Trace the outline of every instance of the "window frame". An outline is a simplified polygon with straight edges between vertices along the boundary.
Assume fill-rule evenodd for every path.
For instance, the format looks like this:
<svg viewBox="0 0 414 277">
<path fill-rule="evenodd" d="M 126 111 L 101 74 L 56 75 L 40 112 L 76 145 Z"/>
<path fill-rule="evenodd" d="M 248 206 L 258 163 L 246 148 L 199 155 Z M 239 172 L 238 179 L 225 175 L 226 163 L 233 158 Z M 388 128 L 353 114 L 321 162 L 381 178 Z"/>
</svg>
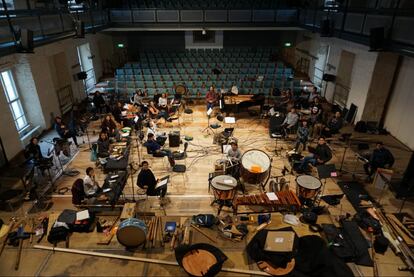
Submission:
<svg viewBox="0 0 414 277">
<path fill-rule="evenodd" d="M 30 124 L 27 119 L 25 110 L 22 103 L 20 96 L 15 83 L 14 76 L 12 69 L 8 69 L 0 72 L 0 80 L 4 93 L 6 97 L 6 100 L 13 118 L 16 128 L 19 133 L 20 134 L 30 127 Z M 7 73 L 10 82 L 11 88 L 13 92 L 16 97 L 14 99 L 10 100 L 9 92 L 4 80 L 3 73 Z M 16 116 L 17 111 L 12 107 L 15 102 L 18 106 L 20 110 L 18 115 Z M 23 119 L 24 125 L 20 128 L 18 121 L 20 120 Z"/>
</svg>

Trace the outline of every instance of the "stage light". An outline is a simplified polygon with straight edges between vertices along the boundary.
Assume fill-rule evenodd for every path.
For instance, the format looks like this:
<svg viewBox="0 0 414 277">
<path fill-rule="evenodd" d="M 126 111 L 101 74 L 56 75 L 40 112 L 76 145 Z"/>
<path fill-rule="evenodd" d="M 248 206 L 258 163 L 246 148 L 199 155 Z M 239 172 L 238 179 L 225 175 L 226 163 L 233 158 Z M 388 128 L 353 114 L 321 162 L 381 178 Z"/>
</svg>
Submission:
<svg viewBox="0 0 414 277">
<path fill-rule="evenodd" d="M 291 47 L 292 45 L 292 43 L 288 42 L 284 43 L 284 46 L 287 47 Z"/>
<path fill-rule="evenodd" d="M 206 30 L 204 28 L 202 31 L 202 35 L 206 35 Z"/>
<path fill-rule="evenodd" d="M 118 43 L 117 46 L 117 48 L 123 48 L 126 46 L 122 43 Z"/>
</svg>

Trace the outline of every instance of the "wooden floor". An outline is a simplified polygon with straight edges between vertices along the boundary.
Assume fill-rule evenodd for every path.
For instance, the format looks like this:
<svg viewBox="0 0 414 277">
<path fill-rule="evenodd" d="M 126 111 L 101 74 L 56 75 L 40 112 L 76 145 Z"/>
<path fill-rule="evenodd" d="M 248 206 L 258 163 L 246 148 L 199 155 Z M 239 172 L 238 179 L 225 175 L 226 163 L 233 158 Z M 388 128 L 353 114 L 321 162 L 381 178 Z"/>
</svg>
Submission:
<svg viewBox="0 0 414 277">
<path fill-rule="evenodd" d="M 188 118 L 181 117 L 181 125 L 177 122 L 162 124 L 162 130 L 168 132 L 172 130 L 180 130 L 182 136 L 186 135 L 195 138 L 190 142 L 186 164 L 188 169 L 185 174 L 173 173 L 168 169 L 167 159 L 150 157 L 134 140 L 130 161 L 136 166 L 139 161 L 145 160 L 149 161 L 152 169 L 157 178 L 167 175 L 171 175 L 171 184 L 168 189 L 169 202 L 166 207 L 167 219 L 179 221 L 179 217 L 186 217 L 200 213 L 217 213 L 216 207 L 210 206 L 213 196 L 208 191 L 208 173 L 213 171 L 215 162 L 223 157 L 219 146 L 213 144 L 213 136 L 201 131 L 208 125 L 204 106 L 193 106 L 195 116 Z M 19 270 L 13 270 L 18 248 L 7 246 L 0 260 L 0 275 L 6 276 L 17 275 L 38 275 L 47 276 L 68 275 L 123 276 L 127 275 L 142 276 L 186 276 L 185 272 L 178 267 L 77 255 L 73 254 L 55 253 L 34 249 L 26 239 Z M 268 120 L 250 116 L 240 117 L 236 115 L 237 122 L 232 126 L 219 122 L 222 126 L 219 131 L 226 127 L 235 127 L 234 135 L 238 140 L 242 152 L 252 149 L 258 149 L 266 152 L 272 159 L 272 176 L 281 175 L 281 171 L 286 163 L 285 152 L 291 149 L 293 142 L 278 142 L 278 146 L 281 150 L 281 156 L 275 156 L 275 141 L 268 136 Z M 154 258 L 175 261 L 173 252 L 167 249 L 138 250 L 134 252 L 126 251 L 114 238 L 108 247 L 95 244 L 102 234 L 94 233 L 74 233 L 69 240 L 71 248 L 138 257 Z M 256 265 L 252 263 L 243 251 L 253 231 L 242 242 L 234 243 L 223 239 L 215 232 L 209 230 L 210 234 L 218 239 L 218 245 L 230 259 L 223 266 L 244 269 L 258 270 Z M 384 140 L 396 157 L 396 175 L 401 175 L 409 159 L 410 152 L 391 136 L 356 135 L 353 137 L 363 141 Z M 87 140 L 68 167 L 80 171 L 82 175 L 75 177 L 62 177 L 55 182 L 56 189 L 67 187 L 70 188 L 75 178 L 83 177 L 86 167 L 95 165 L 90 159 Z M 135 198 L 138 202 L 138 211 L 143 212 L 155 212 L 161 216 L 162 212 L 158 206 L 158 200 L 137 195 L 135 183 L 137 172 L 128 179 L 124 192 L 128 199 Z M 404 263 L 389 250 L 383 255 L 376 255 L 380 276 L 412 276 L 407 272 L 401 272 L 396 269 Z M 58 213 L 66 208 L 72 208 L 70 191 L 62 195 L 53 194 L 54 205 L 48 212 Z M 346 151 L 343 169 L 356 174 L 358 179 L 362 169 L 362 163 L 356 166 L 354 146 Z M 398 212 L 401 202 L 388 190 L 383 193 L 381 202 L 387 212 Z M 333 163 L 340 168 L 345 146 L 334 140 L 331 144 L 333 151 Z M 1 212 L 0 216 L 6 223 L 10 216 L 25 217 L 31 203 L 26 203 L 16 212 Z M 330 207 L 330 215 L 319 216 L 319 223 L 338 223 L 333 219 L 341 213 L 341 209 Z M 333 178 L 327 181 L 324 194 L 337 194 L 342 192 Z M 350 265 L 357 277 L 360 271 L 364 276 L 373 276 L 372 268 Z M 279 213 L 273 213 L 271 227 L 284 227 Z M 342 213 L 356 213 L 345 197 L 342 201 Z M 381 192 L 375 190 L 372 184 L 364 184 L 365 187 L 375 199 L 381 197 Z M 306 225 L 294 227 L 299 236 L 310 234 Z M 90 125 L 90 133 L 96 129 L 95 135 L 90 135 L 90 141 L 96 140 L 98 121 Z M 286 175 L 291 189 L 295 191 L 295 175 Z M 192 242 L 209 242 L 203 237 L 194 232 Z M 414 203 L 408 202 L 403 211 L 413 212 Z M 97 169 L 97 180 L 102 182 L 105 175 Z M 345 172 L 341 178 L 351 180 L 352 174 Z M 248 193 L 257 192 L 259 188 L 248 186 Z M 222 272 L 219 276 L 240 275 Z M 40 244 L 51 246 L 45 239 Z M 223 210 L 223 216 L 232 211 Z M 217 122 L 214 117 L 209 123 Z"/>
</svg>

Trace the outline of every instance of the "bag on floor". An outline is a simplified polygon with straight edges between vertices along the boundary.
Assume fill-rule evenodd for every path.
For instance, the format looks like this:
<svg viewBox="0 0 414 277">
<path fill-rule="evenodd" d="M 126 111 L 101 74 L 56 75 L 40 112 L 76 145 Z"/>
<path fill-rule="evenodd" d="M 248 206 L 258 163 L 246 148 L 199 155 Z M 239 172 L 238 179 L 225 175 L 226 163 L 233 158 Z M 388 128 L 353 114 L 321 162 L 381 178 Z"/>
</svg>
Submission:
<svg viewBox="0 0 414 277">
<path fill-rule="evenodd" d="M 66 227 L 62 226 L 57 226 L 59 227 L 52 227 L 47 238 L 48 242 L 52 243 L 50 244 L 55 244 L 62 241 L 66 241 L 66 239 L 69 233 L 69 231 Z"/>
<path fill-rule="evenodd" d="M 204 227 L 210 227 L 216 223 L 216 217 L 212 214 L 200 214 L 198 215 L 194 215 L 192 218 L 192 222 L 196 224 L 197 225 Z"/>
</svg>

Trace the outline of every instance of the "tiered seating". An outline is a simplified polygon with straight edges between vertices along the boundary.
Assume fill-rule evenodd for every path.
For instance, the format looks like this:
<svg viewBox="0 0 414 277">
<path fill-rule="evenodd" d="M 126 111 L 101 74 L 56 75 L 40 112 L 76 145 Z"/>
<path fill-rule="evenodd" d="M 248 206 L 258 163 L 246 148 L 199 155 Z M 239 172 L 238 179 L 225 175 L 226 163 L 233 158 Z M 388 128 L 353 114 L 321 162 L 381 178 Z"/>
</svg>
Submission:
<svg viewBox="0 0 414 277">
<path fill-rule="evenodd" d="M 222 50 L 216 49 L 192 49 L 181 52 L 169 51 L 162 52 L 158 51 L 140 53 L 140 62 L 128 63 L 122 68 L 116 70 L 116 89 L 120 94 L 124 94 L 128 97 L 138 89 L 146 90 L 149 96 L 159 93 L 166 92 L 173 95 L 176 86 L 183 85 L 189 89 L 188 97 L 193 98 L 200 98 L 204 96 L 209 88 L 214 85 L 219 89 L 223 87 L 228 91 L 233 84 L 237 85 L 241 94 L 254 94 L 263 93 L 267 94 L 275 88 L 292 88 L 294 84 L 291 78 L 293 74 L 292 69 L 284 66 L 283 62 L 272 62 L 271 58 L 274 54 L 272 49 L 227 48 Z M 213 69 L 219 70 L 223 73 L 217 75 L 213 73 Z"/>
<path fill-rule="evenodd" d="M 138 0 L 131 2 L 133 8 L 149 8 L 172 9 L 272 9 L 279 8 L 287 6 L 288 1 L 262 0 L 211 0 L 207 1 L 203 0 L 182 0 L 178 1 L 174 0 Z"/>
</svg>

